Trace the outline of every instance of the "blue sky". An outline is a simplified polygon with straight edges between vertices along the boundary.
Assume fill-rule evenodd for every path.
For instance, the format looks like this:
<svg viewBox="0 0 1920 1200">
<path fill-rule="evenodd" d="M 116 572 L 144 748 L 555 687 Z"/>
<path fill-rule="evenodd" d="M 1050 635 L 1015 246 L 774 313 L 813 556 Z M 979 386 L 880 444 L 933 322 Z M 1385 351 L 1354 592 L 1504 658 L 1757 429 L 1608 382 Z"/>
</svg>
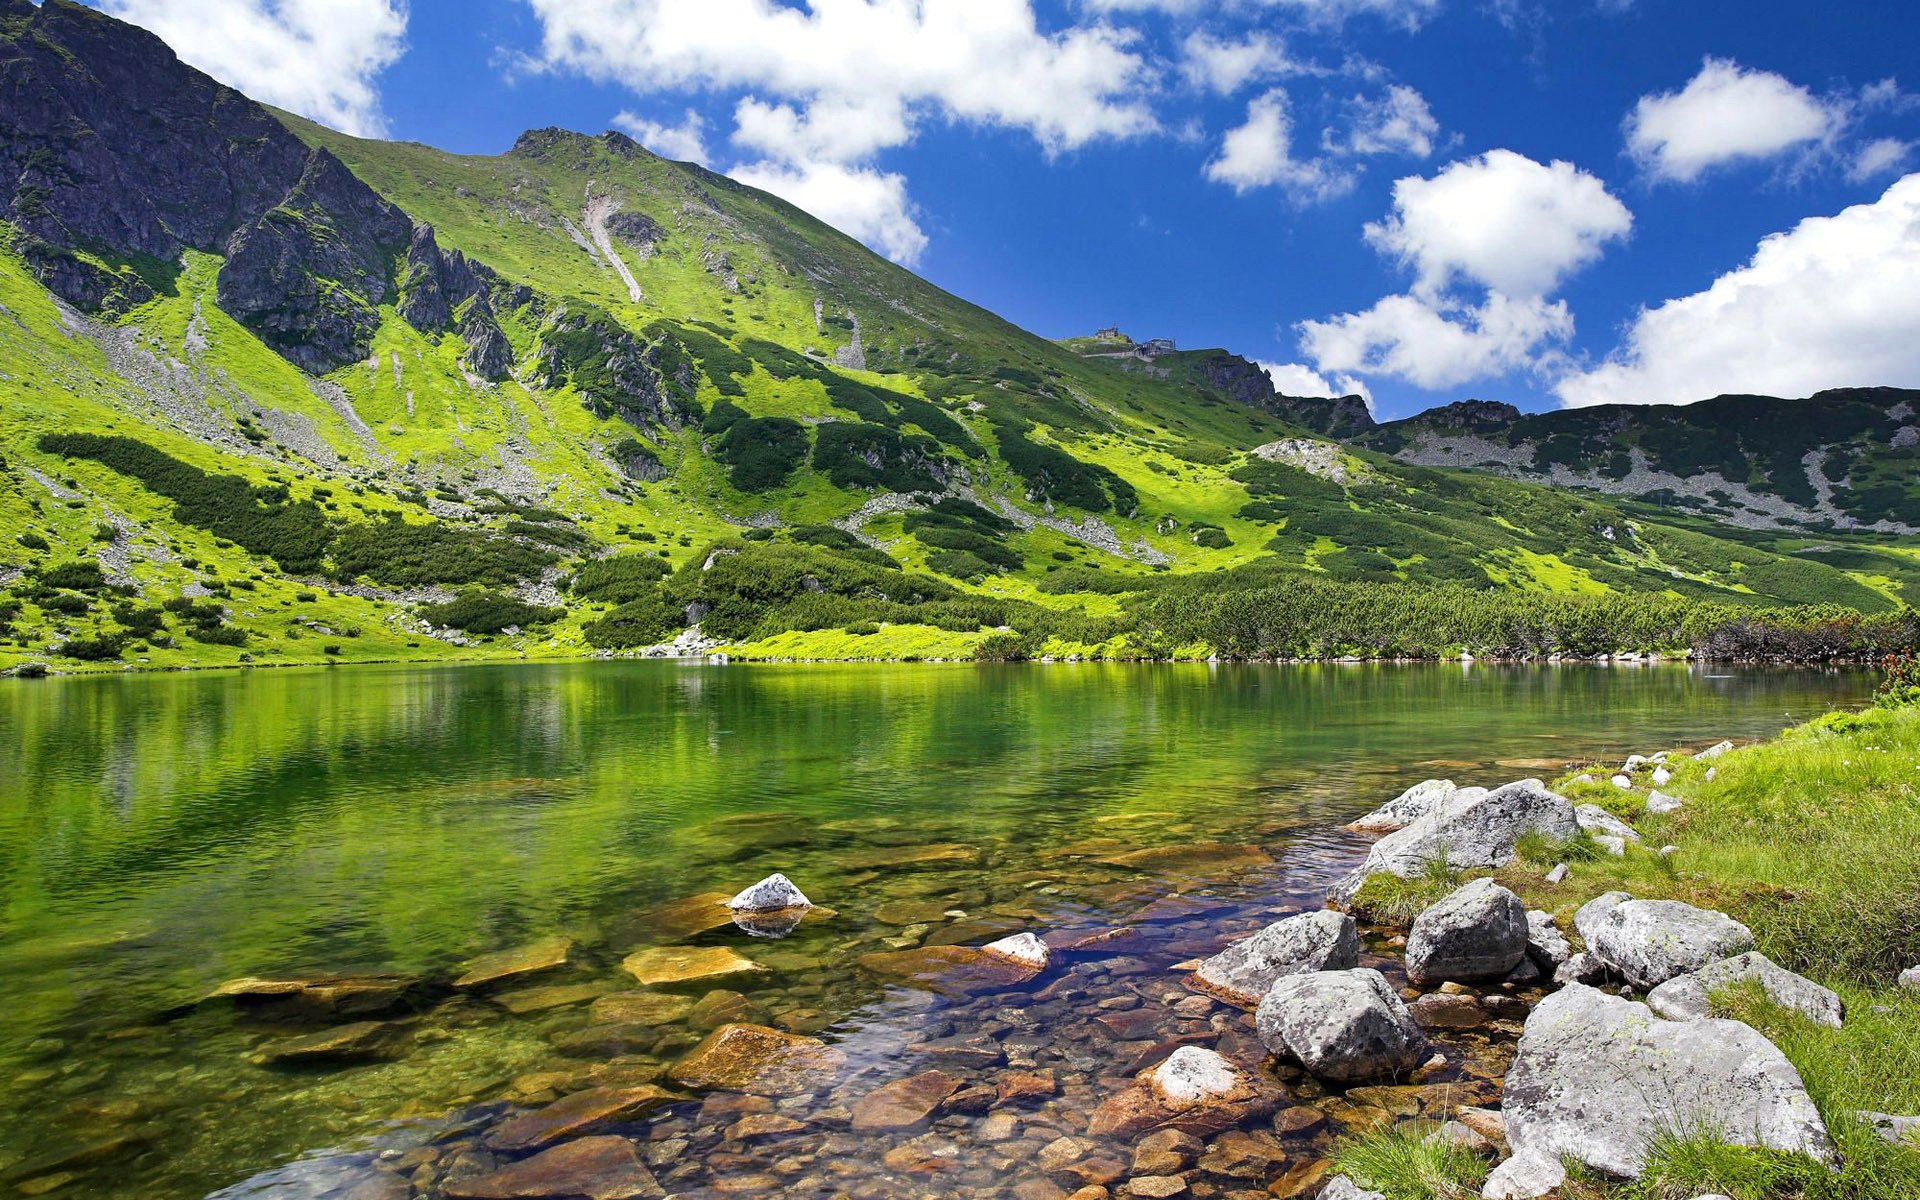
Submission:
<svg viewBox="0 0 1920 1200">
<path fill-rule="evenodd" d="M 598 0 L 98 0 L 102 7 L 155 29 L 195 64 L 253 94 L 356 132 L 415 139 L 460 152 L 500 152 L 526 127 L 626 128 L 654 147 L 779 191 L 949 289 L 1050 337 L 1111 325 L 1191 346 L 1222 345 L 1272 365 L 1285 391 L 1364 389 L 1385 418 L 1466 396 L 1510 400 L 1528 408 L 1611 401 L 1684 402 L 1731 390 L 1800 395 L 1831 385 L 1920 384 L 1920 173 L 1920 100 L 1899 76 L 1920 44 L 1920 6 L 1898 1 L 1670 0 Z"/>
</svg>

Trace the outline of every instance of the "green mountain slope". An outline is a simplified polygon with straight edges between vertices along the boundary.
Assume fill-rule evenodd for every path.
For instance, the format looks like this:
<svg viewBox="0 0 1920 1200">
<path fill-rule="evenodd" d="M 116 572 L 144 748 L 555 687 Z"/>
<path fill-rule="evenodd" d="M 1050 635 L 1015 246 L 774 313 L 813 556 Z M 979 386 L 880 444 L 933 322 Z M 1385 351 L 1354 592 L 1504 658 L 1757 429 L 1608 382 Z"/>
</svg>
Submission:
<svg viewBox="0 0 1920 1200">
<path fill-rule="evenodd" d="M 0 3 L 0 177 L 0 521 L 0 661 L 164 666 L 626 650 L 693 635 L 773 654 L 962 656 L 1006 642 L 1062 653 L 1157 653 L 1140 615 L 1172 583 L 1197 577 L 1423 584 L 1570 596 L 1641 592 L 1740 605 L 1832 603 L 1885 611 L 1902 598 L 1912 562 L 1884 539 L 1793 546 L 1650 509 L 1471 472 L 1428 469 L 1305 432 L 1298 412 L 1225 352 L 1120 357 L 1039 339 L 918 279 L 774 197 L 649 153 L 625 137 L 533 130 L 503 156 L 456 156 L 417 145 L 356 140 L 262 107 L 183 66 L 153 37 L 67 0 Z"/>
</svg>

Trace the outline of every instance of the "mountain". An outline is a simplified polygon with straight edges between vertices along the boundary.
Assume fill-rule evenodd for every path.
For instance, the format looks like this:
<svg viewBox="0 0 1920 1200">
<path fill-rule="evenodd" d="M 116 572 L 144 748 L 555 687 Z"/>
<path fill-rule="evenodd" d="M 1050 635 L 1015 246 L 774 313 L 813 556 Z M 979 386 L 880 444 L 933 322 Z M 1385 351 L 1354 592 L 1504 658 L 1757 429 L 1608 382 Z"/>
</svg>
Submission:
<svg viewBox="0 0 1920 1200">
<path fill-rule="evenodd" d="M 1565 595 L 1641 592 L 1736 604 L 1837 602 L 1868 610 L 1892 608 L 1917 568 L 1879 540 L 1827 535 L 1814 546 L 1584 492 L 1396 460 L 1359 403 L 1279 397 L 1259 367 L 1226 352 L 1039 339 L 897 267 L 783 201 L 696 166 L 658 158 L 626 136 L 533 129 L 496 157 L 352 138 L 258 104 L 181 63 L 157 38 L 69 0 L 0 0 L 0 516 L 0 660 L 205 665 L 628 649 L 691 634 L 793 654 L 955 656 L 1001 637 L 1064 652 L 1125 652 L 1140 597 L 1188 576 L 1443 584 Z"/>
</svg>

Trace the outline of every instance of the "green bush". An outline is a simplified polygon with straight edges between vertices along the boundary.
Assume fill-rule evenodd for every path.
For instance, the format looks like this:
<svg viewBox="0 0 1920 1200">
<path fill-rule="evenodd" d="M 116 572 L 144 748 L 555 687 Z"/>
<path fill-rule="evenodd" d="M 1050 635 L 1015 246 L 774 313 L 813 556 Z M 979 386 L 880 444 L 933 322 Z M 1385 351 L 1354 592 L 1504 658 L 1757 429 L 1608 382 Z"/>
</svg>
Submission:
<svg viewBox="0 0 1920 1200">
<path fill-rule="evenodd" d="M 684 609 L 669 602 L 656 588 L 652 593 L 622 604 L 600 620 L 584 626 L 584 635 L 589 644 L 599 649 L 616 650 L 648 646 L 670 640 L 686 626 Z"/>
<path fill-rule="evenodd" d="M 531 605 L 515 597 L 479 588 L 469 588 L 450 602 L 422 606 L 417 611 L 422 618 L 436 625 L 457 628 L 471 633 L 492 634 L 513 627 L 524 628 L 548 624 L 563 618 L 566 610 L 560 608 Z"/>
<path fill-rule="evenodd" d="M 460 585 L 474 583 L 503 586 L 535 575 L 558 560 L 555 552 L 492 533 L 461 528 L 438 523 L 411 524 L 394 515 L 383 519 L 345 527 L 335 540 L 330 577 L 344 581 L 364 577 L 393 586 Z"/>
<path fill-rule="evenodd" d="M 43 552 L 50 550 L 49 544 L 44 537 L 32 532 L 23 532 L 16 536 L 17 543 L 24 548 Z"/>
<path fill-rule="evenodd" d="M 575 572 L 571 585 L 571 592 L 580 599 L 618 605 L 647 596 L 658 595 L 657 582 L 671 573 L 671 567 L 655 556 L 644 554 L 627 554 L 585 563 Z"/>
</svg>

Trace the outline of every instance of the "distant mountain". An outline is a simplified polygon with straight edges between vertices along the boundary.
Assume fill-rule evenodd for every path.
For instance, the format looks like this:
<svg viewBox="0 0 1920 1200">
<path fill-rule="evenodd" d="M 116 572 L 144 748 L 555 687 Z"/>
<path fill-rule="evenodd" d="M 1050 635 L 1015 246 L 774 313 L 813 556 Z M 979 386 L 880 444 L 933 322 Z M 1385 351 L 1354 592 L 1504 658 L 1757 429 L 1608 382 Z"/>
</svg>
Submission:
<svg viewBox="0 0 1920 1200">
<path fill-rule="evenodd" d="M 1808 551 L 1698 518 L 1475 472 L 1409 465 L 1431 434 L 1372 425 L 1361 401 L 1279 397 L 1259 366 L 1230 354 L 1108 336 L 1053 344 L 930 285 L 783 201 L 693 165 L 660 159 L 624 135 L 533 129 L 497 157 L 352 138 L 260 105 L 183 64 L 156 37 L 70 0 L 0 2 L 0 528 L 0 665 L 40 656 L 171 665 L 621 649 L 674 637 L 696 622 L 710 638 L 782 638 L 790 653 L 963 654 L 1005 626 L 1089 645 L 1121 636 L 1116 595 L 1167 577 L 1251 567 L 1319 579 L 1461 584 L 1542 592 L 1668 592 L 1740 603 L 1823 601 L 1886 609 L 1912 581 L 1908 560 L 1857 540 Z M 1821 451 L 1836 505 L 1879 503 L 1865 461 L 1897 463 L 1896 405 L 1860 403 Z M 1788 449 L 1763 449 L 1759 427 L 1739 443 L 1771 488 Z"/>
</svg>

